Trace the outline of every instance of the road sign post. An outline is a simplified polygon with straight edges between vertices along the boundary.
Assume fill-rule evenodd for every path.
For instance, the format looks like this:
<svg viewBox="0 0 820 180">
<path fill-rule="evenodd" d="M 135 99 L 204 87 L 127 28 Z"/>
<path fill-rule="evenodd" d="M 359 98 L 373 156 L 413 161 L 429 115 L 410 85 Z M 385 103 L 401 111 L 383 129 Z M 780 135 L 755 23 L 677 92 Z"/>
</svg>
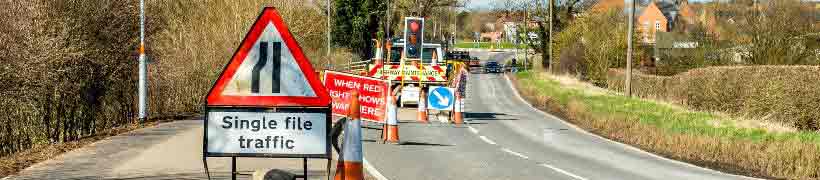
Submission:
<svg viewBox="0 0 820 180">
<path fill-rule="evenodd" d="M 315 158 L 328 159 L 328 168 L 331 160 L 329 135 L 330 127 L 330 96 L 321 83 L 309 61 L 290 32 L 275 8 L 265 7 L 208 93 L 203 111 L 205 115 L 203 145 L 203 159 L 207 174 L 207 157 L 232 157 L 232 178 L 236 180 L 236 157 L 299 158 L 303 158 L 306 167 L 307 158 Z M 296 177 L 307 178 L 306 169 L 304 174 Z"/>
</svg>

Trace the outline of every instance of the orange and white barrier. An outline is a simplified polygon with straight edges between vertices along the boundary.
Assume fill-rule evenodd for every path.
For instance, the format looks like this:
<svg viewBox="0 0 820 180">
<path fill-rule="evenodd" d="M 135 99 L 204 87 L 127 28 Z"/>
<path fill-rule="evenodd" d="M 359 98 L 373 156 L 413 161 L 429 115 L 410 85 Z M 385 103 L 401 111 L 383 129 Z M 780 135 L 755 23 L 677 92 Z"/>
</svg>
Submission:
<svg viewBox="0 0 820 180">
<path fill-rule="evenodd" d="M 463 108 L 464 100 L 457 94 L 456 96 L 456 100 L 454 105 L 453 118 L 453 122 L 456 124 L 463 124 Z"/>
<path fill-rule="evenodd" d="M 350 118 L 346 123 L 344 131 L 344 139 L 340 156 L 341 157 L 337 165 L 335 180 L 364 180 L 363 165 L 362 136 L 360 114 L 360 107 L 358 99 L 358 92 L 354 91 L 351 94 L 350 110 L 347 117 Z"/>
<path fill-rule="evenodd" d="M 425 97 L 427 97 L 425 92 L 422 90 L 420 93 L 418 103 L 418 109 L 417 118 L 419 122 L 424 123 L 429 123 L 428 118 L 427 109 L 426 104 L 427 106 L 427 102 Z"/>
</svg>

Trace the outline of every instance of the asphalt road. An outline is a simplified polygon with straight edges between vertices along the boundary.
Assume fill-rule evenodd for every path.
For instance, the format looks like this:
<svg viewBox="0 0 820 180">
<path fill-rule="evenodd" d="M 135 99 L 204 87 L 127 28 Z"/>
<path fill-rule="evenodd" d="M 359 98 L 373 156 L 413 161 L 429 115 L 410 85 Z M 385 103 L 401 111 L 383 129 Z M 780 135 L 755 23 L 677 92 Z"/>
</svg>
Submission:
<svg viewBox="0 0 820 180">
<path fill-rule="evenodd" d="M 570 179 L 578 180 L 611 179 L 639 180 L 646 179 L 746 179 L 744 177 L 727 174 L 659 157 L 646 152 L 587 133 L 568 124 L 557 118 L 534 109 L 516 95 L 503 74 L 471 74 L 468 87 L 468 98 L 466 102 L 466 119 L 469 123 L 460 127 L 436 122 L 429 125 L 416 123 L 414 109 L 402 109 L 400 131 L 401 145 L 393 145 L 365 142 L 365 158 L 376 167 L 382 175 L 390 179 Z M 501 62 L 511 57 L 513 53 L 477 53 L 482 60 L 489 59 Z M 376 130 L 366 130 L 366 136 L 372 137 L 378 136 Z"/>
</svg>

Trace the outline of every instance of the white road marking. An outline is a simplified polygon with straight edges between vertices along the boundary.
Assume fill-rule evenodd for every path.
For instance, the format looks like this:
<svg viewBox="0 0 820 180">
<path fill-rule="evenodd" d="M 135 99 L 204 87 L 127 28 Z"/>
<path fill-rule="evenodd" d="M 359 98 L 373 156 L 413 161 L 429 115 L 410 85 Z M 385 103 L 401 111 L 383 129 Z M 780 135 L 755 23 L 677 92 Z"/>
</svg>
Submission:
<svg viewBox="0 0 820 180">
<path fill-rule="evenodd" d="M 384 176 L 374 167 L 364 158 L 361 159 L 363 159 L 363 163 L 368 173 L 378 180 L 390 180 Z"/>
<path fill-rule="evenodd" d="M 489 144 L 495 145 L 497 144 L 488 138 L 484 136 L 480 136 L 478 137 L 484 141 Z"/>
<path fill-rule="evenodd" d="M 579 180 L 588 180 L 588 179 L 581 177 L 577 175 L 571 173 L 562 169 L 555 167 L 545 163 L 540 163 L 541 166 L 546 167 L 561 173 Z"/>
<path fill-rule="evenodd" d="M 524 159 L 528 159 L 530 158 L 520 153 L 512 151 L 512 150 L 506 148 L 502 148 L 502 151 L 504 151 L 510 154 L 520 157 Z"/>
<path fill-rule="evenodd" d="M 479 131 L 471 126 L 468 126 L 468 127 L 472 133 L 477 134 L 478 134 Z"/>
</svg>

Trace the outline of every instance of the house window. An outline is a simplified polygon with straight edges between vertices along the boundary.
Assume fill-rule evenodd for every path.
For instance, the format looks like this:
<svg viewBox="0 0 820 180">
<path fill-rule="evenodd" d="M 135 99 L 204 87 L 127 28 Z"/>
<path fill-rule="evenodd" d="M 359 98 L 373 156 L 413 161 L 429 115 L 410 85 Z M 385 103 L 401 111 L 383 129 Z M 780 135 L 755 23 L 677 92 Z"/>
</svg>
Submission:
<svg viewBox="0 0 820 180">
<path fill-rule="evenodd" d="M 657 30 L 661 30 L 660 22 L 659 21 L 655 21 L 655 29 Z"/>
</svg>

